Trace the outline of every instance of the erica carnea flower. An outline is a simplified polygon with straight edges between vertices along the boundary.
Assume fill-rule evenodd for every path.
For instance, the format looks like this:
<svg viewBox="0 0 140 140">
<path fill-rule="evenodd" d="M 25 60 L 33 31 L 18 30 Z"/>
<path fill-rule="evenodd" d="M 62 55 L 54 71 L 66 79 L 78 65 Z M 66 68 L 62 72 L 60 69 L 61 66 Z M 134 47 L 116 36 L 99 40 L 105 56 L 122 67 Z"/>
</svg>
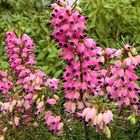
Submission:
<svg viewBox="0 0 140 140">
<path fill-rule="evenodd" d="M 52 19 L 50 24 L 55 27 L 52 33 L 52 37 L 59 43 L 58 48 L 61 48 L 62 51 L 59 57 L 63 58 L 66 65 L 65 71 L 63 77 L 64 84 L 63 86 L 65 94 L 66 101 L 64 105 L 65 110 L 69 113 L 74 114 L 85 119 L 85 122 L 91 126 L 95 126 L 97 130 L 105 129 L 110 122 L 113 118 L 112 111 L 108 110 L 103 113 L 98 112 L 97 108 L 91 108 L 88 106 L 92 106 L 93 102 L 90 98 L 91 96 L 96 97 L 105 95 L 105 90 L 104 86 L 105 82 L 105 78 L 107 74 L 107 70 L 101 68 L 105 62 L 105 51 L 101 47 L 97 45 L 95 41 L 87 36 L 84 32 L 86 29 L 85 23 L 88 18 L 83 16 L 77 11 L 73 10 L 71 7 L 67 6 L 63 3 L 64 4 L 56 3 L 51 5 L 54 10 L 52 14 Z M 107 55 L 110 59 L 110 56 L 115 57 L 119 57 L 123 51 L 119 50 L 120 51 L 108 49 L 109 50 Z"/>
<path fill-rule="evenodd" d="M 107 90 L 110 95 L 112 99 L 117 99 L 118 101 L 118 105 L 121 106 L 124 104 L 127 106 L 129 106 L 135 104 L 139 101 L 138 95 L 140 91 L 140 89 L 137 83 L 139 80 L 138 76 L 136 75 L 135 71 L 139 65 L 140 63 L 140 56 L 133 56 L 131 52 L 130 51 L 132 47 L 129 46 L 131 45 L 126 44 L 125 47 L 124 47 L 127 52 L 128 56 L 122 59 L 124 60 L 120 61 L 122 60 L 117 60 L 114 65 L 110 66 L 109 75 L 105 79 L 107 85 Z"/>
<path fill-rule="evenodd" d="M 135 50 L 128 44 L 125 45 L 124 49 L 103 48 L 98 45 L 93 39 L 89 38 L 85 33 L 86 28 L 85 23 L 88 18 L 80 14 L 80 12 L 74 9 L 74 6 L 72 7 L 66 4 L 65 1 L 62 0 L 58 2 L 51 5 L 52 9 L 53 7 L 52 19 L 50 23 L 54 28 L 54 29 L 51 35 L 58 43 L 58 46 L 61 50 L 60 56 L 64 61 L 66 65 L 63 76 L 63 87 L 65 94 L 66 100 L 64 104 L 64 107 L 67 112 L 78 116 L 84 118 L 86 123 L 91 126 L 95 126 L 97 131 L 101 130 L 105 133 L 110 133 L 108 125 L 113 119 L 113 114 L 111 110 L 105 109 L 104 110 L 103 106 L 98 104 L 98 100 L 109 102 L 108 97 L 112 99 L 117 100 L 119 106 L 126 105 L 126 106 L 138 104 L 139 100 L 138 95 L 139 91 L 139 87 L 137 83 L 139 79 L 135 73 L 135 70 L 139 64 L 139 56 L 133 56 L 133 54 L 136 54 Z M 91 107 L 95 105 L 95 109 Z M 96 100 L 97 102 L 98 105 L 96 105 Z"/>
<path fill-rule="evenodd" d="M 101 129 L 104 129 L 105 127 L 106 124 L 107 126 L 110 122 L 111 121 L 113 120 L 113 114 L 111 110 L 107 110 L 102 113 L 98 112 L 99 111 L 95 109 L 97 108 L 91 108 L 87 107 L 89 108 L 85 108 L 82 113 L 81 116 L 82 117 L 86 120 L 84 121 L 91 126 L 97 127 L 96 128 L 97 131 Z"/>
<path fill-rule="evenodd" d="M 58 80 L 54 78 L 52 79 L 47 79 L 47 78 L 46 74 L 41 71 L 42 70 L 37 69 L 34 67 L 36 63 L 35 60 L 35 56 L 34 52 L 35 48 L 35 45 L 33 41 L 28 35 L 24 34 L 20 37 L 17 36 L 16 33 L 12 32 L 7 32 L 6 35 L 6 41 L 5 39 L 6 46 L 6 50 L 10 65 L 10 66 L 13 70 L 13 72 L 16 76 L 17 74 L 17 80 L 16 85 L 22 85 L 22 90 L 28 94 L 24 97 L 27 99 L 32 99 L 32 98 L 34 95 L 36 90 L 41 90 L 43 86 L 47 86 L 53 89 L 53 90 L 57 90 L 58 86 Z"/>
<path fill-rule="evenodd" d="M 45 114 L 47 107 L 47 111 L 52 109 L 50 107 L 55 105 L 59 99 L 58 95 L 54 94 L 48 94 L 47 96 L 47 92 L 50 92 L 57 91 L 59 82 L 59 80 L 55 78 L 48 78 L 46 74 L 39 69 L 36 68 L 35 56 L 34 52 L 35 48 L 35 45 L 33 41 L 28 35 L 24 34 L 22 36 L 18 37 L 18 35 L 14 32 L 7 32 L 5 41 L 6 47 L 6 52 L 10 66 L 13 72 L 13 78 L 9 76 L 7 72 L 0 71 L 0 90 L 3 94 L 3 100 L 0 104 L 0 109 L 1 113 L 0 120 L 0 127 L 1 133 L 5 135 L 6 132 L 10 131 L 10 127 L 13 127 L 15 129 L 22 125 L 30 127 L 37 127 L 39 126 L 36 120 L 41 121 Z M 54 118 L 54 121 L 52 125 L 47 125 L 52 128 L 49 128 L 52 130 L 56 128 L 55 132 L 59 135 L 61 134 L 63 126 L 60 116 L 59 115 L 59 119 L 57 119 L 58 117 Z M 54 127 L 54 123 L 55 121 L 55 125 Z"/>
<path fill-rule="evenodd" d="M 52 14 L 52 19 L 50 23 L 51 25 L 56 27 L 52 33 L 52 36 L 55 40 L 59 42 L 59 48 L 62 48 L 62 51 L 60 55 L 64 60 L 66 64 L 65 72 L 63 76 L 64 82 L 64 84 L 65 98 L 69 100 L 64 106 L 65 107 L 70 106 L 67 104 L 72 104 L 73 107 L 74 105 L 78 106 L 73 101 L 75 100 L 80 101 L 89 96 L 86 95 L 91 94 L 91 96 L 94 92 L 94 95 L 99 94 L 95 92 L 99 89 L 99 87 L 102 83 L 102 79 L 98 79 L 98 73 L 97 71 L 101 69 L 103 62 L 104 64 L 104 58 L 101 56 L 103 52 L 102 50 L 103 49 L 98 46 L 96 46 L 96 42 L 92 39 L 87 37 L 87 35 L 83 32 L 86 30 L 86 26 L 84 25 L 88 18 L 83 16 L 77 11 L 73 11 L 71 7 L 67 6 L 64 4 L 56 4 L 56 3 L 51 5 L 51 7 L 55 9 L 54 10 Z M 76 109 L 72 109 L 73 112 Z"/>
<path fill-rule="evenodd" d="M 57 91 L 58 87 L 59 80 L 55 78 L 50 79 L 49 77 L 45 83 L 45 85 L 49 87 L 50 88 L 55 91 L 56 89 Z"/>
<path fill-rule="evenodd" d="M 0 71 L 0 90 L 3 94 L 3 95 L 7 96 L 6 95 L 11 88 L 12 88 L 13 84 L 13 78 L 12 77 L 8 75 L 8 73 L 4 71 Z"/>
<path fill-rule="evenodd" d="M 18 79 L 16 83 L 18 85 L 23 85 L 22 89 L 25 91 L 29 91 L 33 93 L 35 92 L 33 91 L 41 87 L 42 84 L 43 86 L 43 80 L 47 79 L 46 78 L 46 76 L 41 70 L 35 69 L 31 66 L 35 66 L 36 62 L 35 61 L 35 53 L 34 55 L 35 46 L 32 40 L 29 36 L 25 34 L 20 38 L 13 32 L 7 32 L 6 35 L 6 41 L 5 39 L 6 46 L 6 50 L 10 65 L 10 66 L 13 70 L 13 73 L 17 75 Z"/>
<path fill-rule="evenodd" d="M 45 117 L 44 117 L 46 125 L 49 126 L 49 130 L 53 133 L 57 133 L 59 136 L 62 132 L 62 129 L 64 124 L 63 123 L 61 120 L 61 117 L 59 116 L 53 116 L 51 111 L 47 111 L 45 114 Z"/>
</svg>

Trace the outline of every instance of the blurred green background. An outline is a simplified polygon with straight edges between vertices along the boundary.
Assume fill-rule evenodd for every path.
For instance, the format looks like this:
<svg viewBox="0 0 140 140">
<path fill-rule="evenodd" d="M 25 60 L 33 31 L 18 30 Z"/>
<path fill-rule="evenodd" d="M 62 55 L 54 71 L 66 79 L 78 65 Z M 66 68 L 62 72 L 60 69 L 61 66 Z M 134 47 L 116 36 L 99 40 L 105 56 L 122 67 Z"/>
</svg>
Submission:
<svg viewBox="0 0 140 140">
<path fill-rule="evenodd" d="M 63 71 L 64 63 L 59 57 L 59 51 L 56 47 L 57 45 L 55 41 L 49 37 L 53 29 L 47 24 L 50 20 L 51 9 L 48 8 L 48 4 L 53 2 L 55 0 L 0 0 L 0 62 L 0 69 L 5 70 L 8 68 L 8 65 L 5 53 L 4 44 L 4 33 L 7 31 L 15 31 L 19 33 L 25 33 L 29 35 L 34 41 L 36 45 L 36 51 L 35 51 L 37 63 L 37 67 L 41 68 L 44 72 L 50 76 L 57 77 L 57 78 L 61 76 Z M 123 47 L 123 42 L 128 43 L 135 46 L 140 53 L 140 0 L 80 0 L 79 6 L 82 10 L 82 14 L 87 16 L 90 18 L 86 24 L 88 29 L 87 34 L 95 40 L 99 44 L 104 47 L 119 48 Z M 139 124 L 130 126 L 128 122 L 126 126 L 122 126 L 120 121 L 117 125 L 115 122 L 112 132 L 113 130 L 112 140 L 140 140 Z M 75 140 L 83 140 L 83 133 L 80 124 L 75 122 L 74 129 Z M 104 136 L 93 133 L 93 129 L 88 129 L 92 140 L 94 136 L 96 140 L 100 139 L 105 140 Z M 41 135 L 45 138 L 42 139 L 46 139 L 45 135 Z M 44 129 L 41 129 L 41 132 L 45 134 L 42 130 Z"/>
<path fill-rule="evenodd" d="M 0 0 L 0 60 L 0 69 L 7 69 L 8 65 L 5 55 L 4 44 L 2 43 L 4 40 L 4 33 L 7 31 L 15 30 L 20 33 L 23 32 L 28 34 L 34 40 L 36 45 L 37 65 L 39 67 L 44 71 L 50 76 L 59 77 L 62 73 L 63 65 L 62 60 L 58 58 L 59 52 L 56 48 L 57 43 L 49 37 L 52 30 L 47 24 L 50 20 L 51 9 L 48 8 L 48 4 L 53 2 L 55 0 Z M 82 10 L 83 15 L 85 15 L 89 17 L 87 24 L 88 29 L 87 33 L 88 33 L 90 37 L 94 38 L 99 44 L 105 47 L 113 47 L 117 48 L 122 47 L 122 42 L 124 42 L 132 44 L 140 50 L 140 0 L 80 0 L 80 5 L 79 5 Z"/>
</svg>

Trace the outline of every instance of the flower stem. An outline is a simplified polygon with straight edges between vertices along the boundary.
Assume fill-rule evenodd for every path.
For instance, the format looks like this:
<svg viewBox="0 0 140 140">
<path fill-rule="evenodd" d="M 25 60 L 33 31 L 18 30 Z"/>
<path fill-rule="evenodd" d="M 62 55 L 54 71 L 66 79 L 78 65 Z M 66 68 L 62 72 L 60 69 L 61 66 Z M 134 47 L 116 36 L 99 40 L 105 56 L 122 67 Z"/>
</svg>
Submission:
<svg viewBox="0 0 140 140">
<path fill-rule="evenodd" d="M 88 131 L 86 124 L 83 122 L 84 124 L 84 130 L 85 136 L 85 140 L 89 140 Z"/>
</svg>

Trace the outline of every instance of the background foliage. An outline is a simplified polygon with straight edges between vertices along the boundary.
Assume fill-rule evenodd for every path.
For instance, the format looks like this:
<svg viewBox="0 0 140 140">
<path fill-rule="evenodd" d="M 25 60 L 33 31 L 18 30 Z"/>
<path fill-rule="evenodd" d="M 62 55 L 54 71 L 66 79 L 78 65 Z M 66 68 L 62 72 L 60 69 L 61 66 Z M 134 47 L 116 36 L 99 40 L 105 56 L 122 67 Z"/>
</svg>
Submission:
<svg viewBox="0 0 140 140">
<path fill-rule="evenodd" d="M 56 48 L 55 42 L 49 37 L 51 32 L 51 28 L 47 24 L 50 19 L 50 10 L 47 5 L 55 0 L 51 0 L 11 0 L 0 0 L 0 41 L 2 42 L 4 39 L 4 32 L 10 30 L 16 30 L 19 32 L 24 32 L 30 35 L 34 39 L 37 48 L 36 51 L 38 66 L 42 68 L 46 73 L 52 76 L 58 77 L 61 75 L 63 66 L 62 62 L 58 57 L 59 52 Z M 89 17 L 89 21 L 87 23 L 88 30 L 87 33 L 97 41 L 101 45 L 105 47 L 114 47 L 116 48 L 122 46 L 122 41 L 129 42 L 135 45 L 135 47 L 140 48 L 140 27 L 139 29 L 140 21 L 140 0 L 81 0 L 80 6 L 84 15 L 86 15 Z M 0 67 L 7 68 L 7 64 L 4 56 L 4 47 L 1 42 L 0 51 Z"/>
<path fill-rule="evenodd" d="M 49 23 L 51 10 L 48 8 L 47 4 L 54 1 L 36 0 L 0 0 L 0 62 L 0 69 L 4 70 L 8 68 L 8 64 L 5 55 L 5 51 L 3 42 L 4 40 L 4 32 L 11 30 L 15 30 L 20 33 L 23 32 L 28 34 L 34 39 L 36 46 L 37 63 L 39 68 L 41 68 L 44 72 L 50 76 L 60 77 L 62 73 L 64 65 L 59 57 L 59 50 L 57 50 L 55 41 L 50 38 L 50 36 L 52 29 L 47 25 L 48 21 Z M 91 37 L 95 39 L 101 46 L 106 47 L 121 48 L 124 42 L 129 43 L 134 46 L 140 51 L 140 0 L 81 0 L 80 6 L 83 14 L 89 17 L 87 24 L 88 29 L 87 33 Z M 125 122 L 123 126 L 122 123 L 119 119 L 121 118 L 115 118 L 117 123 L 112 125 L 113 129 L 112 140 L 139 140 L 140 138 L 139 122 L 129 127 L 129 122 Z M 74 126 L 76 131 L 73 134 L 73 139 L 83 140 L 83 129 L 79 122 L 75 122 Z M 36 130 L 33 131 L 38 132 L 34 138 L 27 136 L 30 139 L 43 139 L 49 137 L 43 127 L 40 132 L 40 130 L 36 131 Z M 89 134 L 91 138 L 100 139 L 104 140 L 106 138 L 101 135 L 97 135 L 94 130 L 89 128 Z M 39 133 L 44 133 L 43 138 L 39 137 Z M 66 139 L 65 136 L 61 139 Z M 54 138 L 50 137 L 53 139 L 58 139 Z"/>
</svg>

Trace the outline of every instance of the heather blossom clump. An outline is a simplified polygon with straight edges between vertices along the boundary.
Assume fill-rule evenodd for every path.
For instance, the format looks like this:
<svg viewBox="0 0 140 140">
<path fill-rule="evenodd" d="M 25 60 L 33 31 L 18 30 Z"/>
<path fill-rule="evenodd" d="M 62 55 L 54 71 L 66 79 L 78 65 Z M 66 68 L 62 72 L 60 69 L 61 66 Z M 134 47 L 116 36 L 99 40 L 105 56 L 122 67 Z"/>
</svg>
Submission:
<svg viewBox="0 0 140 140">
<path fill-rule="evenodd" d="M 50 5 L 52 9 L 53 7 L 52 19 L 50 23 L 54 28 L 51 36 L 58 42 L 58 46 L 61 50 L 60 56 L 64 61 L 66 65 L 65 71 L 63 77 L 64 82 L 63 87 L 65 94 L 66 102 L 64 103 L 64 107 L 66 111 L 72 114 L 77 114 L 78 118 L 79 117 L 85 118 L 86 122 L 87 123 L 92 126 L 96 126 L 97 131 L 101 129 L 108 129 L 107 125 L 113 120 L 113 114 L 111 110 L 107 109 L 107 105 L 104 109 L 101 104 L 99 105 L 97 101 L 100 99 L 106 100 L 107 103 L 112 100 L 114 101 L 117 100 L 118 106 L 121 107 L 122 105 L 131 106 L 139 104 L 139 96 L 138 98 L 139 91 L 139 87 L 137 83 L 139 79 L 135 73 L 135 71 L 139 64 L 139 55 L 134 55 L 134 48 L 127 44 L 124 47 L 124 49 L 103 48 L 98 45 L 95 41 L 87 36 L 84 31 L 87 29 L 85 23 L 88 18 L 84 16 L 82 16 L 75 6 L 69 6 L 65 1 L 61 0 L 56 3 Z M 139 113 L 138 108 L 135 112 Z M 112 64 L 112 59 L 114 61 Z M 93 108 L 94 105 L 97 106 Z M 91 119 L 86 119 L 89 117 Z"/>
<path fill-rule="evenodd" d="M 49 77 L 45 83 L 45 85 L 49 87 L 50 88 L 55 91 L 56 89 L 57 91 L 58 87 L 59 80 L 55 78 L 50 79 Z"/>
<path fill-rule="evenodd" d="M 64 103 L 64 107 L 68 113 L 77 113 L 77 116 L 81 117 L 82 111 L 86 109 L 84 108 L 88 108 L 90 109 L 89 106 L 92 106 L 92 101 L 88 100 L 91 96 L 95 97 L 99 96 L 103 96 L 105 93 L 103 89 L 104 87 L 104 79 L 106 75 L 107 71 L 103 69 L 102 71 L 102 66 L 105 62 L 105 59 L 103 55 L 104 53 L 103 49 L 99 46 L 96 43 L 93 39 L 90 38 L 83 32 L 87 29 L 85 25 L 84 25 L 88 18 L 83 16 L 77 11 L 73 10 L 71 6 L 66 6 L 65 2 L 61 0 L 57 3 L 52 4 L 51 6 L 54 10 L 52 14 L 52 19 L 50 23 L 51 25 L 55 27 L 54 31 L 52 32 L 52 36 L 55 40 L 59 42 L 59 44 L 58 48 L 59 48 L 63 49 L 60 55 L 64 60 L 66 64 L 65 72 L 63 76 L 64 83 L 63 87 L 65 92 L 65 98 L 68 100 Z M 106 121 L 105 123 L 101 122 L 102 126 L 97 128 L 102 129 L 104 128 L 101 128 L 106 125 Z M 113 119 L 113 113 L 112 116 L 108 123 Z M 91 119 L 95 119 L 93 114 Z M 118 52 L 116 52 L 116 55 L 118 55 Z M 109 115 L 106 112 L 106 116 Z M 87 122 L 89 121 L 91 120 L 87 120 Z M 94 126 L 93 124 L 90 126 Z M 99 125 L 98 123 L 97 126 Z M 90 110 L 89 111 L 90 114 Z"/>
<path fill-rule="evenodd" d="M 6 48 L 7 56 L 9 60 L 10 66 L 12 69 L 13 70 L 13 74 L 17 75 L 17 79 L 18 79 L 16 83 L 18 85 L 23 85 L 23 90 L 25 91 L 29 91 L 34 94 L 34 90 L 38 88 L 40 88 L 41 85 L 43 85 L 43 80 L 47 79 L 46 78 L 46 76 L 41 70 L 37 69 L 33 69 L 35 68 L 31 66 L 35 66 L 35 54 L 32 52 L 35 50 L 35 46 L 33 42 L 30 37 L 24 34 L 22 37 L 23 38 L 18 38 L 16 34 L 13 32 L 8 32 L 7 34 L 6 32 L 6 37 L 7 37 L 5 41 L 6 45 Z"/>
<path fill-rule="evenodd" d="M 0 90 L 2 93 L 2 94 L 6 96 L 7 93 L 8 95 L 8 91 L 12 88 L 13 84 L 13 78 L 12 77 L 8 75 L 8 73 L 4 71 L 0 71 Z"/>
<path fill-rule="evenodd" d="M 35 45 L 33 41 L 28 35 L 24 34 L 20 37 L 19 38 L 15 32 L 7 32 L 5 41 L 6 47 L 6 52 L 10 66 L 13 72 L 13 79 L 11 75 L 10 77 L 8 73 L 9 72 L 0 71 L 0 91 L 2 92 L 3 96 L 3 100 L 0 107 L 1 115 L 0 127 L 2 131 L 0 132 L 2 137 L 8 133 L 5 132 L 9 132 L 12 127 L 15 129 L 19 127 L 18 126 L 22 125 L 30 127 L 38 127 L 39 125 L 37 121 L 36 120 L 40 121 L 44 118 L 46 110 L 46 106 L 48 106 L 48 110 L 46 111 L 51 110 L 51 106 L 56 104 L 59 99 L 58 95 L 55 94 L 51 95 L 46 93 L 48 88 L 49 91 L 57 91 L 59 82 L 59 80 L 55 78 L 48 78 L 45 73 L 35 67 L 36 66 L 34 50 L 35 50 Z M 54 118 L 54 120 L 56 123 L 57 127 L 53 127 L 53 131 L 51 132 L 55 132 L 59 135 L 61 134 L 63 126 L 63 123 L 60 116 L 58 114 L 59 119 L 57 122 Z M 52 126 L 48 123 L 43 122 L 50 128 L 48 129 L 52 130 Z M 54 115 L 52 111 L 52 114 L 55 119 L 55 113 Z"/>
<path fill-rule="evenodd" d="M 98 109 L 97 111 L 96 108 L 92 107 L 94 108 L 90 108 L 88 107 L 84 109 L 81 115 L 84 119 L 85 117 L 85 122 L 90 125 L 93 126 L 94 126 L 98 129 L 96 129 L 97 131 L 101 129 L 106 128 L 104 126 L 110 123 L 111 120 L 113 120 L 113 115 L 111 110 L 107 110 L 103 113 L 98 113 Z"/>
<path fill-rule="evenodd" d="M 60 136 L 62 132 L 62 129 L 64 124 L 65 123 L 61 122 L 61 120 L 60 116 L 53 116 L 52 113 L 53 112 L 47 111 L 44 118 L 45 119 L 45 123 L 50 127 L 49 130 L 53 133 L 54 132 L 58 134 L 58 136 Z"/>
<path fill-rule="evenodd" d="M 81 16 L 79 12 L 77 11 L 72 11 L 72 8 L 68 6 L 64 7 L 60 7 L 57 3 L 51 5 L 54 10 L 54 11 L 52 15 L 52 21 L 50 22 L 52 26 L 55 26 L 55 28 L 52 34 L 52 35 L 55 39 L 55 40 L 59 42 L 59 47 L 62 48 L 62 52 L 59 57 L 63 57 L 64 61 L 67 65 L 65 69 L 65 72 L 63 77 L 64 81 L 64 87 L 63 85 L 66 94 L 66 98 L 72 101 L 76 100 L 79 101 L 83 99 L 83 98 L 87 98 L 88 93 L 88 89 L 92 90 L 90 94 L 94 93 L 96 86 L 96 85 L 101 84 L 98 79 L 98 74 L 97 72 L 101 67 L 104 62 L 104 59 L 102 59 L 101 54 L 102 54 L 102 50 L 100 47 L 96 46 L 96 42 L 93 40 L 87 37 L 88 36 L 82 32 L 86 30 L 86 28 L 84 24 L 86 22 L 87 18 L 88 17 Z M 65 2 L 61 1 L 60 0 L 60 4 L 65 5 Z M 91 71 L 93 70 L 97 70 L 95 71 Z"/>
<path fill-rule="evenodd" d="M 135 74 L 137 73 L 135 72 L 138 67 L 140 63 L 140 56 L 138 55 L 136 55 L 136 50 L 128 44 L 126 44 L 122 52 L 125 56 L 121 55 L 123 57 L 122 60 L 116 60 L 114 65 L 110 65 L 110 66 L 108 69 L 109 72 L 108 75 L 106 75 L 105 81 L 107 86 L 106 88 L 110 96 L 110 98 L 115 99 L 117 99 L 118 106 L 121 107 L 122 105 L 131 106 L 131 107 L 134 105 L 139 105 L 139 95 L 138 97 L 140 90 L 139 85 L 136 83 L 139 81 L 139 77 Z M 136 113 L 140 112 L 139 111 L 139 109 L 137 109 Z"/>
</svg>

